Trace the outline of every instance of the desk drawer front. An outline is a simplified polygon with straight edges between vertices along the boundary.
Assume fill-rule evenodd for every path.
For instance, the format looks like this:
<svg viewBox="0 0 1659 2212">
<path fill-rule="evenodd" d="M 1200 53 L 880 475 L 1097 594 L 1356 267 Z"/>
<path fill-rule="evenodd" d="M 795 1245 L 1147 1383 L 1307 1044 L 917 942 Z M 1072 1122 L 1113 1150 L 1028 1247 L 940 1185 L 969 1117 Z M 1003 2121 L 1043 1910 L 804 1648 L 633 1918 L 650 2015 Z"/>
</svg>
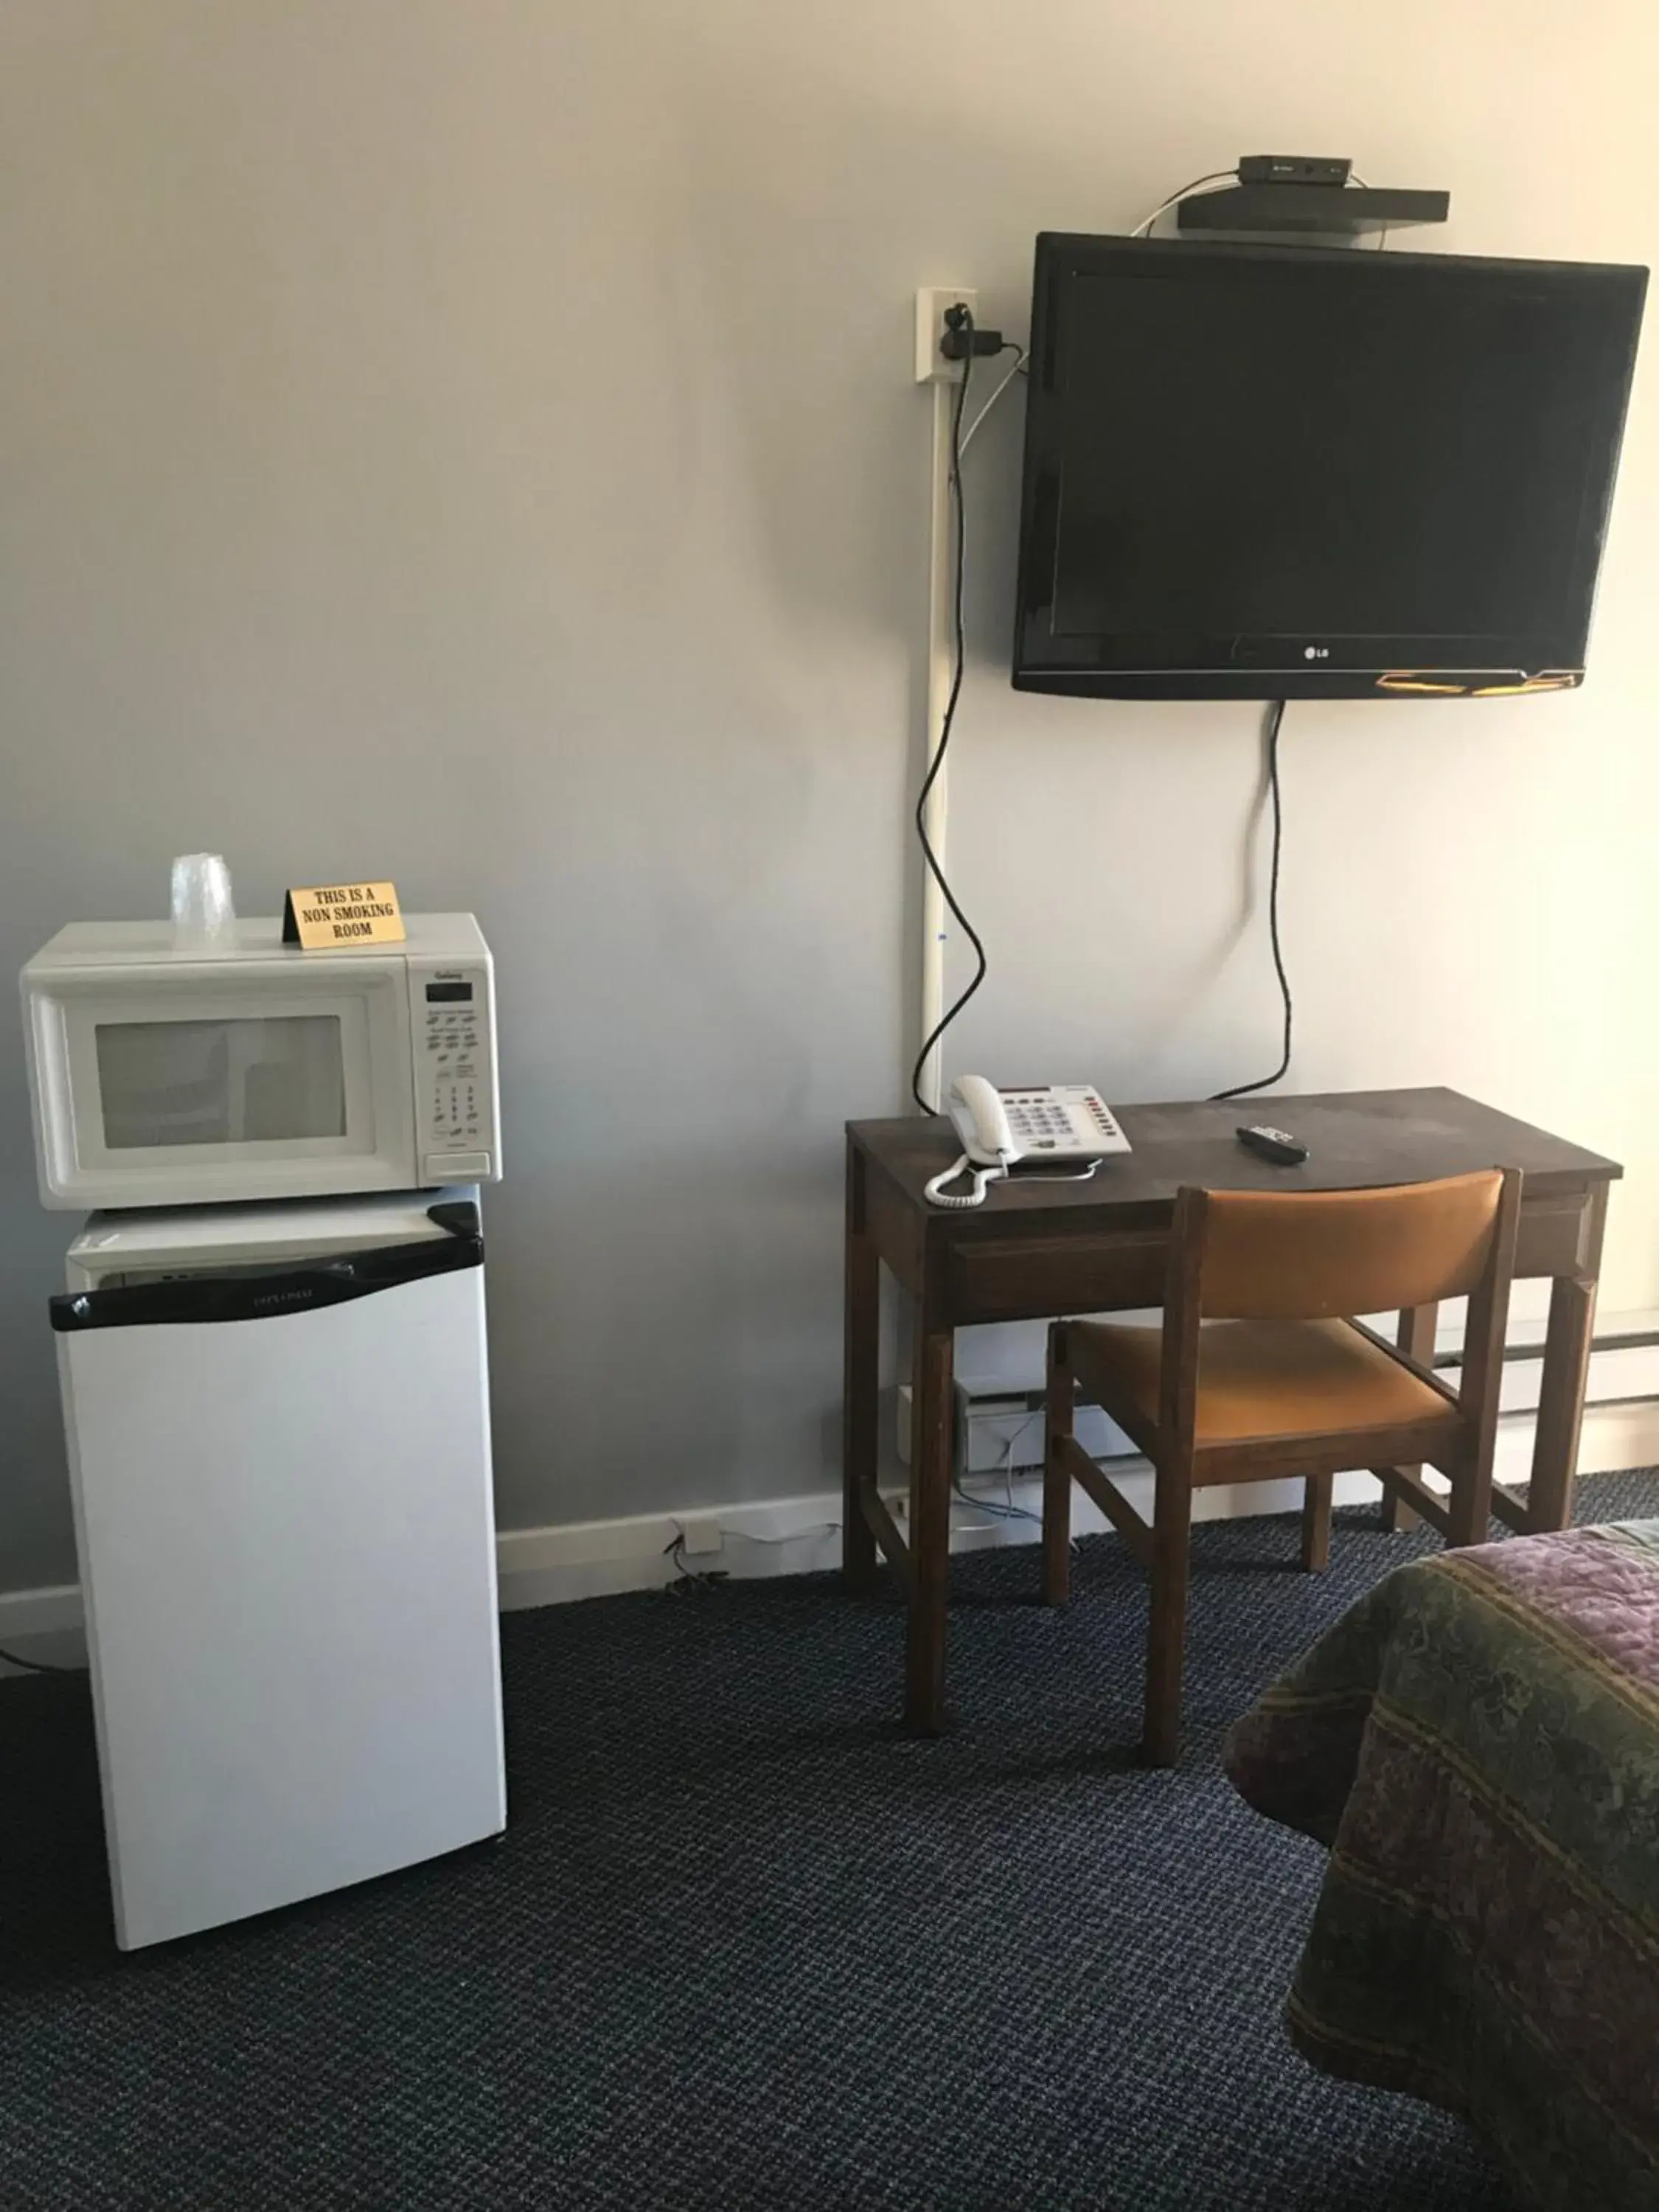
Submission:
<svg viewBox="0 0 1659 2212">
<path fill-rule="evenodd" d="M 948 1249 L 945 1267 L 946 1299 L 953 1321 L 959 1323 L 1034 1318 L 1158 1305 L 1164 1296 L 1169 1239 L 1165 1233 L 1145 1232 L 1005 1239 L 979 1243 L 964 1242 Z"/>
<path fill-rule="evenodd" d="M 1589 1203 L 1583 1197 L 1572 1196 L 1522 1204 L 1518 1223 L 1515 1273 L 1517 1278 L 1575 1274 L 1583 1263 L 1582 1246 L 1589 1217 Z"/>
<path fill-rule="evenodd" d="M 1163 1231 L 1144 1230 L 1091 1235 L 1008 1237 L 955 1243 L 946 1252 L 944 1273 L 947 1303 L 954 1322 L 966 1323 L 1140 1308 L 1162 1304 L 1170 1239 Z M 1523 1204 L 1518 1228 L 1516 1274 L 1525 1277 L 1571 1275 L 1579 1271 L 1589 1210 L 1585 1198 L 1571 1196 Z"/>
</svg>

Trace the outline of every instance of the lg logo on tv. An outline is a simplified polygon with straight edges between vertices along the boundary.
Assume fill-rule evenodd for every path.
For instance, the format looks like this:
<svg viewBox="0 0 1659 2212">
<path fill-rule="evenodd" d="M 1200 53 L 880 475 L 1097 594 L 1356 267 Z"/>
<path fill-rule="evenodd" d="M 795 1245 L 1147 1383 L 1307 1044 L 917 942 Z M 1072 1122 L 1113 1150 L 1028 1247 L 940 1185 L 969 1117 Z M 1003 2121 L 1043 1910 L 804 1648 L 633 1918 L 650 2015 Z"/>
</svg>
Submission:
<svg viewBox="0 0 1659 2212">
<path fill-rule="evenodd" d="M 1328 659 L 1329 656 L 1329 648 L 1310 644 L 1304 647 L 1304 657 L 1310 661 Z"/>
</svg>

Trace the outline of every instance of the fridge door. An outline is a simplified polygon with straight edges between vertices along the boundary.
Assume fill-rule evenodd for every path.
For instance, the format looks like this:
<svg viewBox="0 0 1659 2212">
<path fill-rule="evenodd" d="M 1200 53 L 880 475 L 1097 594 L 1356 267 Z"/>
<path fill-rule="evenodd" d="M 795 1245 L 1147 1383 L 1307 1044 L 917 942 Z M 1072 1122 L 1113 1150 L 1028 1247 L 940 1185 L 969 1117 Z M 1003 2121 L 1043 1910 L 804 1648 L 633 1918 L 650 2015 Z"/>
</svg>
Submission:
<svg viewBox="0 0 1659 2212">
<path fill-rule="evenodd" d="M 435 1224 L 427 1239 L 286 1265 L 71 1293 L 53 1302 L 68 1429 L 118 1937 L 129 1948 L 226 1922 L 399 1868 L 501 1831 L 505 1820 L 481 1242 Z"/>
</svg>

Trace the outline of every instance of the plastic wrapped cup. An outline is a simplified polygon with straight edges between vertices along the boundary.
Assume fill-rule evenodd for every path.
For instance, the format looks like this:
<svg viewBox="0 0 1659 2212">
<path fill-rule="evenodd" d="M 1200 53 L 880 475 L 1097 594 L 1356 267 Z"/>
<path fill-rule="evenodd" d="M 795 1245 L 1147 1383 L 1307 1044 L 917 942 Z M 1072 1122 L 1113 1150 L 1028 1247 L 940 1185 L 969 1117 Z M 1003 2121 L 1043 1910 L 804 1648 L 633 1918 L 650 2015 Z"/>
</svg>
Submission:
<svg viewBox="0 0 1659 2212">
<path fill-rule="evenodd" d="M 216 943 L 234 931 L 235 918 L 229 871 L 222 855 L 198 853 L 176 858 L 172 866 L 171 900 L 176 943 L 203 946 Z"/>
</svg>

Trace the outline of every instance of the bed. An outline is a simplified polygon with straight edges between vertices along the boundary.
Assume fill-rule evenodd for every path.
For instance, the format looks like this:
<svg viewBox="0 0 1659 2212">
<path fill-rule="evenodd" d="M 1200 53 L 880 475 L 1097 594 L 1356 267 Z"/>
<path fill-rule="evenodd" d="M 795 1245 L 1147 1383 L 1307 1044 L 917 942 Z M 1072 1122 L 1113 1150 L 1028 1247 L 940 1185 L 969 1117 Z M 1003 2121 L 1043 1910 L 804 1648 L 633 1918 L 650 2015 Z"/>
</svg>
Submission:
<svg viewBox="0 0 1659 2212">
<path fill-rule="evenodd" d="M 1492 2148 L 1522 2203 L 1554 2212 L 1654 2212 L 1659 2206 L 1659 1521 L 1587 1528 L 1443 1553 L 1397 1569 L 1360 1601 L 1233 1729 L 1225 1751 L 1229 1775 L 1250 1805 L 1328 1847 L 1328 1866 L 1285 2014 L 1296 2047 L 1327 2073 L 1416 2095 L 1468 2117 Z"/>
</svg>

